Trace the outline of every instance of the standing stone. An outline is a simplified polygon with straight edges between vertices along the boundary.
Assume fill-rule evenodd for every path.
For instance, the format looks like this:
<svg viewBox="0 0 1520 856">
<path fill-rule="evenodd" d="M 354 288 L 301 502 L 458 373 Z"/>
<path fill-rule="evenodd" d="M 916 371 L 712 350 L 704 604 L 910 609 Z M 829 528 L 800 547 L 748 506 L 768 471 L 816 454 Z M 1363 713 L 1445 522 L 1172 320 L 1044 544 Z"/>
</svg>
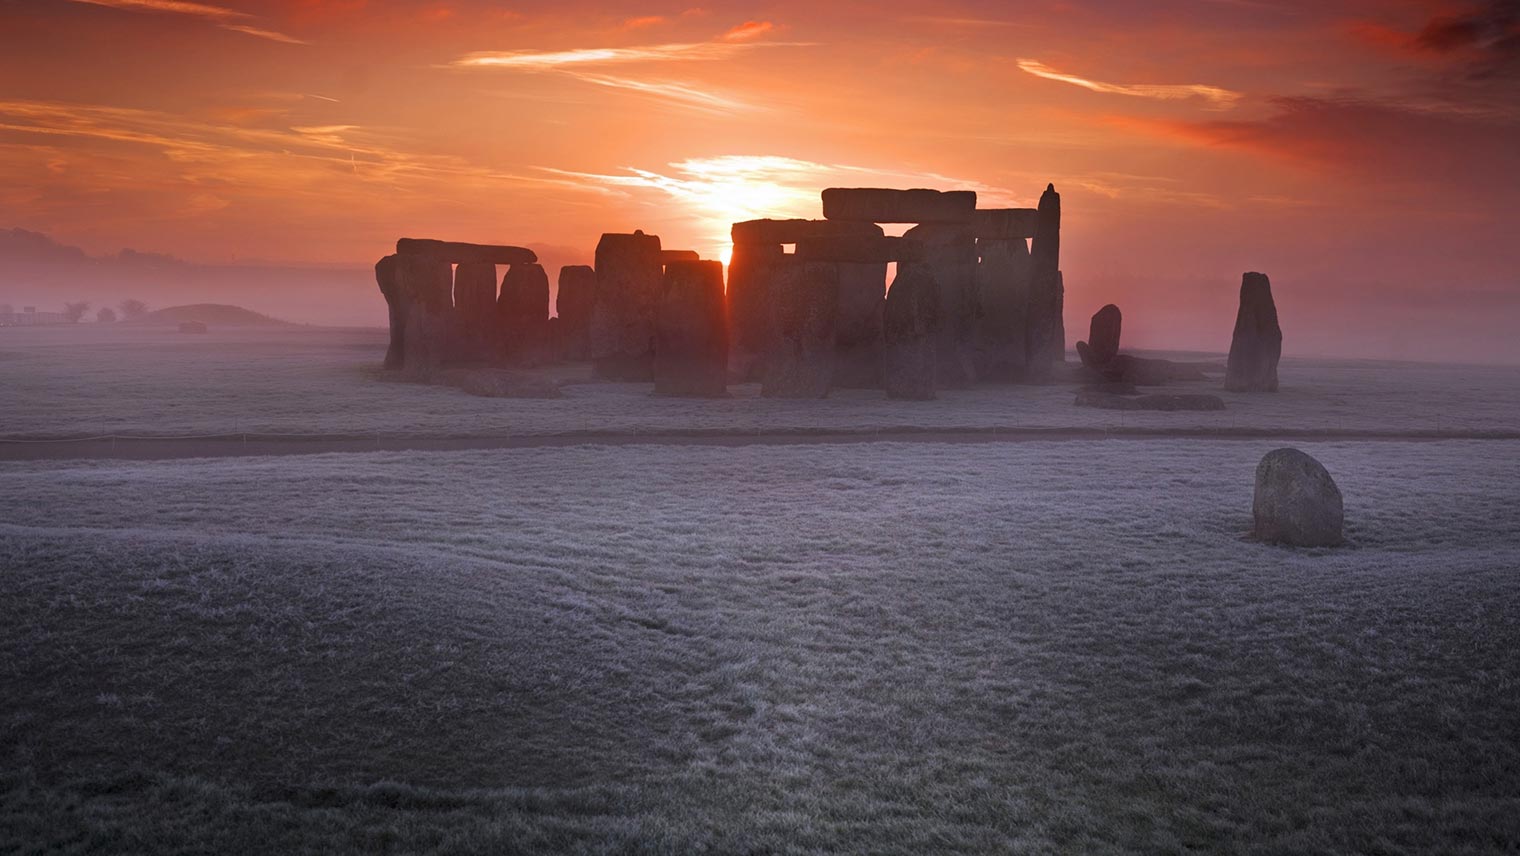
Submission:
<svg viewBox="0 0 1520 856">
<path fill-rule="evenodd" d="M 763 368 L 763 358 L 773 347 L 772 307 L 770 298 L 772 277 L 788 258 L 780 244 L 757 244 L 735 243 L 728 270 L 727 304 L 732 355 L 731 364 L 739 381 L 757 380 Z"/>
<path fill-rule="evenodd" d="M 884 383 L 888 398 L 906 400 L 933 400 L 936 396 L 936 338 L 939 316 L 939 294 L 933 277 L 921 266 L 901 264 L 886 298 L 884 329 L 885 341 Z"/>
<path fill-rule="evenodd" d="M 497 328 L 496 319 L 497 285 L 495 264 L 482 262 L 462 262 L 457 265 L 454 272 L 454 300 L 456 327 L 459 333 L 457 349 L 461 358 L 472 361 L 492 359 L 498 350 L 495 334 Z"/>
<path fill-rule="evenodd" d="M 1253 502 L 1253 536 L 1262 541 L 1306 547 L 1335 546 L 1343 542 L 1343 500 L 1340 490 L 1326 469 L 1314 458 L 1296 449 L 1282 447 L 1267 454 L 1257 466 Z"/>
<path fill-rule="evenodd" d="M 452 268 L 448 262 L 424 256 L 397 256 L 394 272 L 397 293 L 404 311 L 402 359 L 402 367 L 409 378 L 428 379 L 444 362 L 450 342 L 450 316 L 452 312 Z"/>
<path fill-rule="evenodd" d="M 1249 272 L 1243 275 L 1238 312 L 1228 359 L 1225 386 L 1229 391 L 1276 392 L 1278 388 L 1277 369 L 1282 349 L 1282 333 L 1268 277 L 1263 273 Z"/>
<path fill-rule="evenodd" d="M 637 231 L 632 234 L 604 233 L 596 248 L 595 265 L 597 284 L 590 328 L 590 349 L 597 376 L 608 380 L 645 381 L 652 379 L 652 361 L 655 314 L 663 280 L 660 238 Z"/>
<path fill-rule="evenodd" d="M 724 306 L 723 268 L 720 261 L 676 261 L 666 263 L 661 298 L 656 316 L 653 364 L 655 395 L 696 397 L 721 397 L 726 395 L 728 346 L 728 337 Z"/>
<path fill-rule="evenodd" d="M 934 280 L 939 297 L 936 365 L 938 387 L 961 388 L 970 386 L 976 378 L 974 340 L 977 308 L 976 287 L 977 252 L 974 234 L 967 225 L 923 224 L 908 230 L 904 237 L 923 246 L 925 259 L 921 262 L 904 262 L 899 266 L 920 268 Z"/>
<path fill-rule="evenodd" d="M 389 342 L 383 365 L 386 370 L 396 370 L 402 368 L 404 356 L 404 337 L 406 314 L 405 307 L 399 294 L 399 285 L 397 278 L 398 255 L 386 255 L 375 264 L 375 275 L 378 287 L 387 303 L 389 320 Z"/>
<path fill-rule="evenodd" d="M 978 244 L 980 260 L 976 270 L 976 288 L 977 310 L 974 342 L 976 374 L 979 380 L 1001 383 L 1018 382 L 1024 380 L 1027 361 L 1026 336 L 1029 290 L 1030 257 L 1026 241 L 1022 239 L 979 239 Z"/>
<path fill-rule="evenodd" d="M 1100 369 L 1109 364 L 1118 356 L 1122 323 L 1122 314 L 1115 304 L 1107 304 L 1091 317 L 1089 340 L 1077 342 L 1077 349 L 1084 366 L 1094 369 Z"/>
<path fill-rule="evenodd" d="M 834 263 L 792 261 L 783 265 L 771 277 L 774 340 L 765 361 L 761 392 L 764 397 L 792 398 L 824 398 L 829 394 L 832 382 L 839 298 L 839 269 Z"/>
<path fill-rule="evenodd" d="M 546 272 L 539 263 L 511 264 L 503 278 L 497 304 L 498 328 L 501 334 L 505 355 L 508 361 L 526 365 L 537 365 L 547 360 L 547 325 L 549 310 L 549 285 Z"/>
<path fill-rule="evenodd" d="M 562 266 L 559 275 L 555 304 L 559 333 L 559 350 L 566 359 L 578 361 L 588 359 L 588 340 L 592 311 L 596 288 L 596 280 L 594 268 L 584 265 Z"/>
<path fill-rule="evenodd" d="M 879 389 L 882 383 L 883 331 L 887 264 L 883 263 L 837 263 L 839 282 L 839 303 L 836 333 L 836 349 L 833 385 L 840 388 Z"/>
<path fill-rule="evenodd" d="M 1031 246 L 1031 287 L 1026 345 L 1028 349 L 1028 375 L 1032 382 L 1047 382 L 1053 377 L 1055 365 L 1063 363 L 1065 357 L 1064 312 L 1064 286 L 1060 270 L 1060 197 L 1051 184 L 1042 195 L 1037 210 L 1035 234 Z"/>
</svg>

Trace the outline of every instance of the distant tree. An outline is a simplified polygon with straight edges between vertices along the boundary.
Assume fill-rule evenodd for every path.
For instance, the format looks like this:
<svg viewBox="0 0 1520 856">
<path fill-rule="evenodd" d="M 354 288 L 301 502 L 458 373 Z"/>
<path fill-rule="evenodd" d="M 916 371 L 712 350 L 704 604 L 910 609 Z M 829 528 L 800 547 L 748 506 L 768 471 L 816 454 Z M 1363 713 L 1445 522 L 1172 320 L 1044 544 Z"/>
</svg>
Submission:
<svg viewBox="0 0 1520 856">
<path fill-rule="evenodd" d="M 109 307 L 101 307 L 96 314 L 97 323 L 113 323 L 117 321 L 117 313 Z"/>
<path fill-rule="evenodd" d="M 148 305 L 139 300 L 133 299 L 123 300 L 119 306 L 122 316 L 128 320 L 135 319 L 147 314 L 148 310 Z"/>
<path fill-rule="evenodd" d="M 0 316 L 8 316 L 14 314 L 14 308 L 12 304 L 4 303 L 0 305 Z"/>
<path fill-rule="evenodd" d="M 74 323 L 79 322 L 87 312 L 90 304 L 87 302 L 67 302 L 62 313 L 65 320 Z"/>
</svg>

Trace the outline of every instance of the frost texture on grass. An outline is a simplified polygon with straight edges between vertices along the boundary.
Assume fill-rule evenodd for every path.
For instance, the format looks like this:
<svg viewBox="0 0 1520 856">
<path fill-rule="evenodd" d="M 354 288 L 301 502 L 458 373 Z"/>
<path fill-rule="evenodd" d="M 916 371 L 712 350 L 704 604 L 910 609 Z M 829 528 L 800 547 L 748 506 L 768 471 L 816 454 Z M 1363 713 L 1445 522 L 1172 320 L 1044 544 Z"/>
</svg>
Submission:
<svg viewBox="0 0 1520 856">
<path fill-rule="evenodd" d="M 1513 514 L 1520 442 L 1306 443 L 1344 489 L 1349 549 L 1289 550 L 1248 542 L 1253 467 L 1270 443 L 1148 440 L 960 446 L 578 448 L 150 463 L 0 464 L 0 572 L 9 620 L 0 624 L 0 850 L 19 837 L 66 846 L 137 840 L 204 851 L 260 842 L 281 850 L 864 852 L 1496 852 L 1520 847 L 1520 527 Z"/>
<path fill-rule="evenodd" d="M 827 401 L 760 399 L 758 384 L 736 385 L 726 401 L 654 398 L 651 384 L 571 383 L 557 400 L 487 399 L 449 388 L 395 382 L 378 369 L 386 342 L 383 331 L 297 328 L 280 330 L 216 330 L 201 338 L 153 329 L 5 328 L 0 336 L 0 436 L 269 433 L 480 435 L 697 430 L 756 432 L 804 430 L 1070 428 L 1375 430 L 1382 431 L 1520 431 L 1520 368 L 1284 359 L 1280 394 L 1225 393 L 1221 377 L 1155 389 L 1164 392 L 1206 392 L 1221 395 L 1229 410 L 1198 413 L 1116 412 L 1074 407 L 1074 387 L 992 387 L 944 391 L 936 402 L 887 401 L 880 391 L 838 390 Z M 585 368 L 552 371 L 562 378 L 586 381 Z"/>
</svg>

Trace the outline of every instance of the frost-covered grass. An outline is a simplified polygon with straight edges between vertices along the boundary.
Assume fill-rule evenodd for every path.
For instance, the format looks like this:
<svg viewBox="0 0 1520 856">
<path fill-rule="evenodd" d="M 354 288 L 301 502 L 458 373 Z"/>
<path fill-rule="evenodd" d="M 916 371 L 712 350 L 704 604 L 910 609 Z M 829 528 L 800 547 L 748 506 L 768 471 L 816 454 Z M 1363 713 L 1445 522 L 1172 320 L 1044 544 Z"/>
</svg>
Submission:
<svg viewBox="0 0 1520 856">
<path fill-rule="evenodd" d="M 0 463 L 0 852 L 18 847 L 154 851 L 723 852 L 1511 852 L 1520 845 L 1520 530 L 1514 515 L 1520 442 L 1307 443 L 1344 488 L 1351 548 L 1300 552 L 1248 542 L 1250 478 L 1266 443 L 1155 439 L 994 445 L 580 448 L 143 463 Z"/>
<path fill-rule="evenodd" d="M 802 430 L 1078 428 L 1373 430 L 1377 431 L 1520 431 L 1520 368 L 1287 359 L 1282 367 L 1283 391 L 1273 396 L 1226 393 L 1219 379 L 1175 385 L 1170 391 L 1217 393 L 1227 401 L 1228 411 L 1202 413 L 1114 412 L 1072 406 L 1072 387 L 992 387 L 946 392 L 935 402 L 888 402 L 880 392 L 841 390 L 825 401 L 761 400 L 757 384 L 734 386 L 730 400 L 654 399 L 650 384 L 574 383 L 556 400 L 494 399 L 471 396 L 454 388 L 393 382 L 378 370 L 386 335 L 379 330 L 280 329 L 216 329 L 206 336 L 187 336 L 165 329 L 82 325 L 76 328 L 2 328 L 0 341 L 0 437 L 117 434 L 322 433 L 351 434 L 550 434 L 570 431 L 649 432 L 696 430 L 749 432 Z M 583 367 L 554 371 L 561 378 L 586 380 Z"/>
</svg>

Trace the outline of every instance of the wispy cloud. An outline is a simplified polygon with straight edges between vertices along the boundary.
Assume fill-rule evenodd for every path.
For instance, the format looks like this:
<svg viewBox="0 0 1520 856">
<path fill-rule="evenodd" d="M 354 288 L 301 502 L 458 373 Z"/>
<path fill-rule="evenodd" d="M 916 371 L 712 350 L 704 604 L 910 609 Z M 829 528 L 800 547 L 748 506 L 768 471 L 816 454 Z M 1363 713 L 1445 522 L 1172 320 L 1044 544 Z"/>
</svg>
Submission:
<svg viewBox="0 0 1520 856">
<path fill-rule="evenodd" d="M 76 3 L 130 11 L 179 15 L 197 18 L 214 23 L 223 29 L 273 41 L 289 44 L 307 44 L 304 41 L 280 32 L 246 23 L 256 18 L 251 14 L 230 8 L 185 0 L 71 0 Z"/>
<path fill-rule="evenodd" d="M 576 79 L 606 87 L 620 89 L 677 102 L 701 111 L 718 114 L 729 114 L 758 111 L 761 107 L 732 98 L 707 91 L 683 83 L 663 81 L 648 81 L 622 77 L 584 73 L 571 73 Z"/>
<path fill-rule="evenodd" d="M 750 20 L 732 28 L 723 35 L 723 39 L 730 42 L 751 40 L 765 35 L 775 30 L 775 25 L 769 21 Z"/>
<path fill-rule="evenodd" d="M 1037 77 L 1070 84 L 1096 92 L 1161 100 L 1183 100 L 1191 98 L 1201 98 L 1207 101 L 1213 109 L 1230 109 L 1244 96 L 1240 93 L 1219 87 L 1201 84 L 1117 84 L 1093 80 L 1055 70 L 1036 60 L 1020 58 L 1016 64 L 1023 71 Z"/>
<path fill-rule="evenodd" d="M 479 51 L 466 54 L 454 60 L 450 65 L 465 68 L 490 68 L 532 71 L 560 70 L 567 67 L 677 61 L 708 61 L 728 59 L 740 53 L 763 47 L 799 46 L 795 43 L 766 42 L 762 43 L 696 42 L 613 48 L 586 48 L 555 51 L 522 50 L 516 51 Z"/>
</svg>

